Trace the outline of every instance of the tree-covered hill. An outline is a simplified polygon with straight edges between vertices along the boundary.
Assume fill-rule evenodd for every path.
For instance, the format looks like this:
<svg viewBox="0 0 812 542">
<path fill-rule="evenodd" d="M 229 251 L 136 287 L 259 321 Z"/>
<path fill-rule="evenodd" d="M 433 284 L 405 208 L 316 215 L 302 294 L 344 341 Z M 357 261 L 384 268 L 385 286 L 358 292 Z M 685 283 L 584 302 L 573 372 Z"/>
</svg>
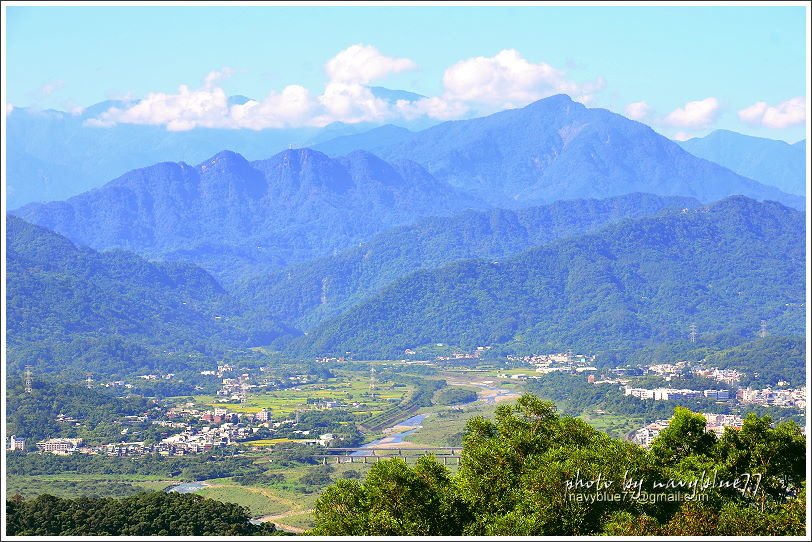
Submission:
<svg viewBox="0 0 812 542">
<path fill-rule="evenodd" d="M 263 313 L 290 323 L 303 330 L 309 330 L 316 324 L 337 315 L 381 290 L 394 281 L 418 270 L 433 269 L 454 261 L 475 258 L 504 258 L 558 239 L 597 230 L 611 223 L 626 219 L 656 214 L 666 209 L 696 208 L 700 203 L 691 198 L 657 196 L 646 194 L 630 194 L 602 200 L 582 200 L 562 201 L 546 206 L 517 210 L 468 211 L 449 217 L 433 217 L 387 231 L 356 247 L 332 256 L 292 266 L 280 271 L 250 279 L 238 286 L 237 293 L 251 306 Z"/>
<path fill-rule="evenodd" d="M 287 329 L 273 322 L 247 322 L 238 303 L 206 272 L 194 265 L 174 262 L 155 263 L 123 251 L 101 253 L 75 245 L 61 236 L 12 216 L 7 216 L 7 361 L 9 370 L 18 371 L 30 364 L 38 371 L 89 371 L 95 374 L 116 375 L 160 369 L 170 372 L 179 365 L 190 364 L 197 355 L 213 357 L 227 349 L 268 342 Z"/>
<path fill-rule="evenodd" d="M 67 499 L 44 495 L 28 500 L 12 497 L 6 501 L 7 534 L 11 536 L 236 536 L 274 534 L 274 524 L 252 524 L 246 508 L 235 504 L 225 503 L 195 495 L 175 493 L 151 492 L 120 499 L 110 498 L 89 498 Z"/>
<path fill-rule="evenodd" d="M 755 338 L 761 319 L 767 320 L 775 335 L 804 335 L 805 282 L 805 214 L 774 202 L 759 203 L 744 197 L 732 197 L 707 207 L 621 223 L 590 235 L 562 240 L 504 261 L 476 260 L 453 263 L 437 270 L 418 272 L 398 281 L 373 298 L 297 340 L 300 351 L 343 354 L 349 350 L 359 356 L 376 355 L 401 356 L 404 349 L 437 342 L 467 346 L 508 343 L 516 347 L 571 348 L 593 352 L 636 348 L 683 338 L 691 322 L 707 332 L 729 331 L 744 340 Z"/>
</svg>

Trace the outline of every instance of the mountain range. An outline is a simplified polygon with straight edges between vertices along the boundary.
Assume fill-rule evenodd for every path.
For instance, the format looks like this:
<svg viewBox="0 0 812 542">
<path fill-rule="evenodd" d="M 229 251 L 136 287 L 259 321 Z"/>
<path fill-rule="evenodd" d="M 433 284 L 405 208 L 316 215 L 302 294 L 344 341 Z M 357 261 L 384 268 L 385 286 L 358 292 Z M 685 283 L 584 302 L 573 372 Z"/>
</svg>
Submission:
<svg viewBox="0 0 812 542">
<path fill-rule="evenodd" d="M 332 158 L 311 149 L 286 150 L 266 160 L 250 161 L 227 150 L 193 167 L 184 162 L 159 164 L 131 171 L 106 185 L 61 202 L 30 204 L 14 211 L 19 216 L 96 249 L 123 248 L 151 257 L 186 260 L 200 265 L 228 283 L 252 273 L 276 269 L 351 247 L 392 226 L 405 225 L 426 216 L 446 216 L 462 210 L 495 207 L 521 208 L 565 199 L 602 198 L 638 192 L 695 198 L 704 203 L 736 194 L 803 207 L 803 198 L 766 186 L 690 154 L 646 126 L 601 109 L 589 109 L 562 95 L 545 99 L 525 107 L 471 120 L 448 122 L 404 136 L 403 130 L 381 127 L 374 134 L 394 134 L 397 143 L 380 136 L 375 150 L 387 160 L 363 150 Z M 359 134 L 356 141 L 372 142 L 368 134 Z"/>
<path fill-rule="evenodd" d="M 560 95 L 518 109 L 415 131 L 389 125 L 321 142 L 316 148 L 286 149 L 264 160 L 249 160 L 234 151 L 222 151 L 199 163 L 163 162 L 129 171 L 104 185 L 62 201 L 25 204 L 8 217 L 9 362 L 15 366 L 33 362 L 98 371 L 108 359 L 111 371 L 121 372 L 220 356 L 228 350 L 267 345 L 298 357 L 350 351 L 360 356 L 402 356 L 405 349 L 438 343 L 467 347 L 491 345 L 509 352 L 574 348 L 592 352 L 628 352 L 680 340 L 690 322 L 706 333 L 735 338 L 728 346 L 748 341 L 763 318 L 779 336 L 804 334 L 803 314 L 805 221 L 802 196 L 789 194 L 694 155 L 644 125 L 602 109 L 591 109 Z"/>
<path fill-rule="evenodd" d="M 504 111 L 483 118 L 445 122 L 419 132 L 409 133 L 389 127 L 377 128 L 371 132 L 347 136 L 315 147 L 329 154 L 342 153 L 352 148 L 362 148 L 388 159 L 409 159 L 421 164 L 433 175 L 498 207 L 516 207 L 547 203 L 562 199 L 607 197 L 635 192 L 694 197 L 707 203 L 736 193 L 759 199 L 772 199 L 802 209 L 803 199 L 734 173 L 726 168 L 696 157 L 645 125 L 604 109 L 588 108 L 564 95 L 556 95 L 533 103 L 523 108 Z"/>
<path fill-rule="evenodd" d="M 484 207 L 483 203 L 437 180 L 414 162 L 398 161 L 390 164 L 362 150 L 337 159 L 309 149 L 286 150 L 267 160 L 249 162 L 237 153 L 224 151 L 196 166 L 180 163 L 163 163 L 130 172 L 102 187 L 61 202 L 31 204 L 14 212 L 24 219 L 53 230 L 81 244 L 98 249 L 122 248 L 152 257 L 191 260 L 226 278 L 244 274 L 243 268 L 273 268 L 323 255 L 367 238 L 383 229 L 430 215 L 442 215 L 469 208 Z"/>
<path fill-rule="evenodd" d="M 468 211 L 449 217 L 432 217 L 386 231 L 357 246 L 334 255 L 293 265 L 276 272 L 249 278 L 235 287 L 235 294 L 267 317 L 277 318 L 307 332 L 316 324 L 341 313 L 371 297 L 391 283 L 416 271 L 437 268 L 454 261 L 478 258 L 504 258 L 559 239 L 596 231 L 610 224 L 628 219 L 659 214 L 667 209 L 693 209 L 701 205 L 693 198 L 655 196 L 647 194 L 630 194 L 602 200 L 573 200 L 556 202 L 550 205 L 517 210 Z"/>
<path fill-rule="evenodd" d="M 726 130 L 717 130 L 704 137 L 691 139 L 678 143 L 686 150 L 694 155 L 719 164 L 739 174 L 780 189 L 785 192 L 802 196 L 806 194 L 806 139 L 792 144 L 781 141 L 745 135 Z"/>
<path fill-rule="evenodd" d="M 420 271 L 392 283 L 380 293 L 296 340 L 294 348 L 303 353 L 352 353 L 358 356 L 402 356 L 405 349 L 438 343 L 468 347 L 507 344 L 514 350 L 557 350 L 571 348 L 590 352 L 625 351 L 685 337 L 691 322 L 703 333 L 735 332 L 745 340 L 754 338 L 761 320 L 766 320 L 777 335 L 804 335 L 805 214 L 774 202 L 760 203 L 738 195 L 704 207 L 622 222 L 597 233 L 560 240 L 503 261 L 475 260 L 456 262 L 435 270 Z"/>
<path fill-rule="evenodd" d="M 351 124 L 336 122 L 322 128 L 310 127 L 255 130 L 241 129 L 214 129 L 202 128 L 186 131 L 168 131 L 162 126 L 123 124 L 112 126 L 93 126 L 91 121 L 111 108 L 125 109 L 135 104 L 134 100 L 108 100 L 90 106 L 79 112 L 69 112 L 21 107 L 16 107 L 7 114 L 7 205 L 10 210 L 29 203 L 65 199 L 96 187 L 131 170 L 164 161 L 184 161 L 197 164 L 226 148 L 254 159 L 263 159 L 286 148 L 313 145 L 341 136 L 366 131 L 377 125 L 370 123 Z M 398 100 L 412 101 L 421 98 L 418 94 L 381 87 L 370 87 L 375 96 L 390 102 Z M 250 100 L 247 96 L 229 96 L 229 104 L 241 104 Z M 422 128 L 428 126 L 425 118 L 419 118 L 410 123 L 409 127 Z"/>
</svg>

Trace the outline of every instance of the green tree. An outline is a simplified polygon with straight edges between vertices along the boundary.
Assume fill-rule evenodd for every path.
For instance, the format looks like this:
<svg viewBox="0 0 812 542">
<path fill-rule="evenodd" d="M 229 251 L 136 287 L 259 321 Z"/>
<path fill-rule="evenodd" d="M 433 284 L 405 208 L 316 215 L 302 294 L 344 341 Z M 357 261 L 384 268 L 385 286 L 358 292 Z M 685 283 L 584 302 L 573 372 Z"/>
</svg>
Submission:
<svg viewBox="0 0 812 542">
<path fill-rule="evenodd" d="M 691 455 L 709 455 L 716 440 L 715 434 L 706 431 L 706 419 L 700 414 L 696 414 L 683 407 L 677 407 L 669 424 L 653 441 L 650 449 L 653 456 L 666 465 L 674 465 L 682 459 Z"/>
</svg>

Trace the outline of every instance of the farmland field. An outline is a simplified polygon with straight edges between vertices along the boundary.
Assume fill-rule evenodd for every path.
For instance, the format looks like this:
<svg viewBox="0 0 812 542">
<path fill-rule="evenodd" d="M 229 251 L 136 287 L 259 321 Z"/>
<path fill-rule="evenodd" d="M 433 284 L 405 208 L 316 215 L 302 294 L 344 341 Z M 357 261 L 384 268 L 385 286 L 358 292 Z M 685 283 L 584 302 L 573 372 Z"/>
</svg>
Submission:
<svg viewBox="0 0 812 542">
<path fill-rule="evenodd" d="M 290 415 L 296 411 L 308 407 L 308 400 L 335 400 L 344 402 L 360 418 L 369 417 L 380 413 L 401 401 L 409 391 L 408 386 L 393 387 L 394 382 L 383 380 L 376 383 L 373 397 L 370 393 L 369 373 L 350 371 L 336 371 L 337 376 L 324 381 L 308 384 L 304 384 L 280 390 L 249 394 L 245 403 L 225 403 L 218 401 L 218 396 L 204 395 L 194 397 L 196 403 L 212 407 L 224 406 L 233 412 L 255 413 L 264 408 L 270 409 L 275 417 Z"/>
</svg>

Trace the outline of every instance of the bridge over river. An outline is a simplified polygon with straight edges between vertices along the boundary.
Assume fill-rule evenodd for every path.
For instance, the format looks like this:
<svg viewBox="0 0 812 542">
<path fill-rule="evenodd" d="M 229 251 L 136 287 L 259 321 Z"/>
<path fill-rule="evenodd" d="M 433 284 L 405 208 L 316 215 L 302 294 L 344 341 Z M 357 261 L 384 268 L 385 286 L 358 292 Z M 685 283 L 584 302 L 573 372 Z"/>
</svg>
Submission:
<svg viewBox="0 0 812 542">
<path fill-rule="evenodd" d="M 433 455 L 446 466 L 449 462 L 459 464 L 462 447 L 395 447 L 390 445 L 372 446 L 368 445 L 360 448 L 326 448 L 325 453 L 314 456 L 324 464 L 333 463 L 365 463 L 376 462 L 382 459 L 400 458 L 407 462 L 411 459 L 417 460 L 420 456 Z"/>
</svg>

